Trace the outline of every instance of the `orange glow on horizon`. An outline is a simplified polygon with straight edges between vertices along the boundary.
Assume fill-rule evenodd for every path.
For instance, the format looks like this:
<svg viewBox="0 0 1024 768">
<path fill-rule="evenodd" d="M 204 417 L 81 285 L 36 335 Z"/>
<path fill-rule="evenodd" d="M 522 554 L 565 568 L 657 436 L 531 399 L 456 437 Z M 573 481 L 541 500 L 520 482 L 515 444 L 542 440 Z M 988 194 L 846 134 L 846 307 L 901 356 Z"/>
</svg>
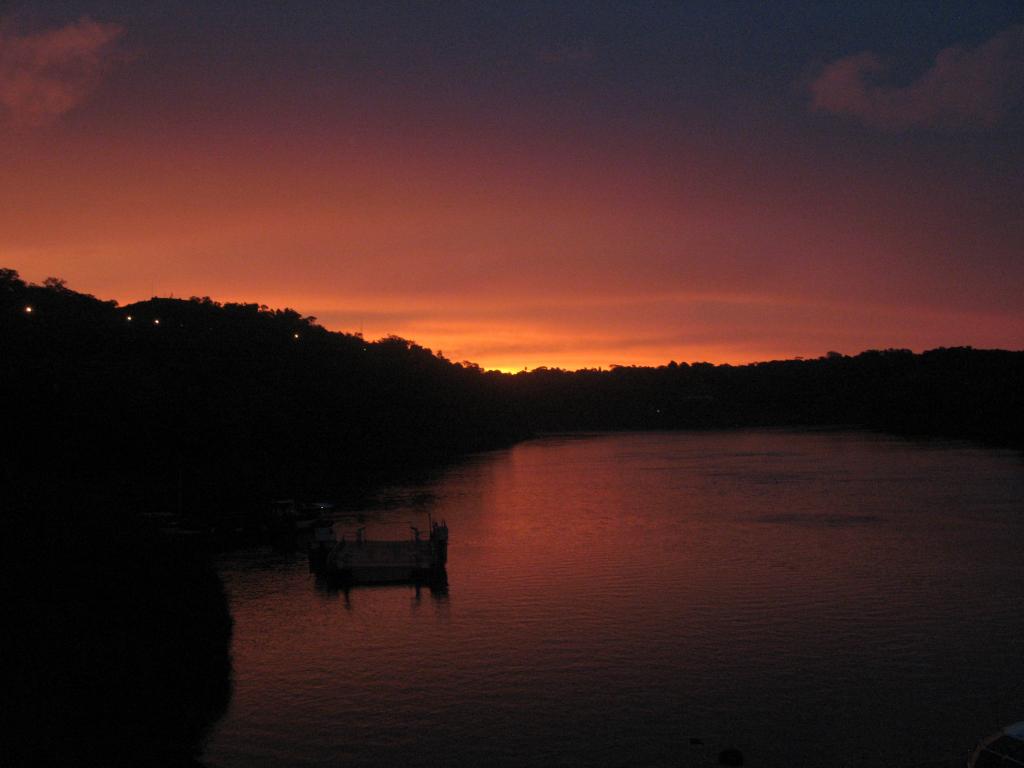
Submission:
<svg viewBox="0 0 1024 768">
<path fill-rule="evenodd" d="M 893 167 L 776 153 L 762 156 L 723 141 L 708 148 L 689 138 L 588 136 L 581 146 L 537 128 L 522 135 L 466 131 L 449 124 L 412 136 L 397 130 L 377 133 L 294 135 L 272 124 L 244 130 L 230 122 L 175 131 L 145 122 L 146 131 L 107 123 L 97 114 L 94 123 L 6 135 L 0 143 L 0 264 L 35 282 L 54 274 L 74 289 L 127 303 L 155 295 L 198 296 L 292 308 L 339 332 L 361 332 L 370 339 L 396 334 L 457 360 L 509 372 L 545 366 L 571 369 L 702 361 L 733 364 L 890 347 L 924 349 L 942 346 L 1024 348 L 1019 221 L 1008 216 L 991 222 L 977 180 L 944 177 L 932 168 L 896 168 L 920 179 L 911 196 L 892 183 Z"/>
<path fill-rule="evenodd" d="M 1000 339 L 993 329 L 1013 328 L 1014 316 L 997 312 L 959 312 L 955 316 L 960 335 L 952 336 L 945 330 L 952 313 L 906 307 L 862 306 L 852 302 L 803 299 L 786 295 L 668 292 L 571 296 L 541 295 L 530 298 L 417 294 L 333 295 L 328 292 L 289 295 L 266 292 L 253 295 L 231 292 L 211 297 L 222 303 L 257 303 L 273 308 L 291 308 L 318 321 L 325 328 L 374 340 L 393 335 L 408 339 L 452 361 L 510 373 L 549 367 L 566 370 L 608 369 L 614 366 L 662 366 L 671 362 L 741 365 L 772 360 L 820 357 L 831 351 L 852 355 L 868 349 L 899 347 L 921 351 L 941 346 L 1000 347 Z M 821 318 L 843 317 L 851 321 L 849 329 L 822 327 Z M 122 305 L 151 298 L 150 291 L 118 297 Z M 200 293 L 184 286 L 168 294 L 179 298 Z M 94 287 L 70 286 L 110 299 Z M 772 328 L 772 339 L 764 338 L 764 326 Z M 651 326 L 665 332 L 651 334 Z"/>
</svg>

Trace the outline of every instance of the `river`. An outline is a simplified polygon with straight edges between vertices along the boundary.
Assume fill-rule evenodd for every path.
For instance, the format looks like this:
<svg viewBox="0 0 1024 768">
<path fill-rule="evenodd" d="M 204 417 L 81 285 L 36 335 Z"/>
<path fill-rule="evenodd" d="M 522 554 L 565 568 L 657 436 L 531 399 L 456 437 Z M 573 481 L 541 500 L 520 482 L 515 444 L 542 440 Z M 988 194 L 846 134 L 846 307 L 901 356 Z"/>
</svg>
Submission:
<svg viewBox="0 0 1024 768">
<path fill-rule="evenodd" d="M 210 766 L 476 766 L 567 765 L 620 766 L 712 765 L 725 747 L 742 749 L 748 766 L 899 766 L 963 756 L 978 738 L 1024 715 L 1024 464 L 1021 454 L 942 442 L 915 442 L 866 433 L 769 431 L 640 433 L 542 438 L 471 458 L 432 479 L 386 490 L 364 515 L 366 524 L 408 533 L 407 523 L 443 518 L 451 529 L 447 592 L 403 586 L 330 591 L 310 577 L 304 555 L 261 548 L 232 552 L 219 561 L 234 613 L 234 694 L 229 711 L 208 741 L 204 759 Z"/>
</svg>

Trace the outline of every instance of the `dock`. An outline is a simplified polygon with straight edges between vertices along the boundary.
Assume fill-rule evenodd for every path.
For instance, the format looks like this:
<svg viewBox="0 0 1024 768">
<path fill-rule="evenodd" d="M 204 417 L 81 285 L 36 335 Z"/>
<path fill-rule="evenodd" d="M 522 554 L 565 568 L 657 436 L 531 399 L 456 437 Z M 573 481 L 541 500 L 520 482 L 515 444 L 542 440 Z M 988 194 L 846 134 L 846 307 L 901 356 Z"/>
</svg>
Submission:
<svg viewBox="0 0 1024 768">
<path fill-rule="evenodd" d="M 411 536 L 404 540 L 373 540 L 366 537 L 364 528 L 357 529 L 355 540 L 349 540 L 344 536 L 338 541 L 332 524 L 324 523 L 315 527 L 309 554 L 310 571 L 331 582 L 343 585 L 399 584 L 403 583 L 424 584 L 444 584 L 447 580 L 446 570 L 448 537 L 447 524 L 430 521 L 428 534 L 425 538 L 417 527 L 410 526 Z"/>
</svg>

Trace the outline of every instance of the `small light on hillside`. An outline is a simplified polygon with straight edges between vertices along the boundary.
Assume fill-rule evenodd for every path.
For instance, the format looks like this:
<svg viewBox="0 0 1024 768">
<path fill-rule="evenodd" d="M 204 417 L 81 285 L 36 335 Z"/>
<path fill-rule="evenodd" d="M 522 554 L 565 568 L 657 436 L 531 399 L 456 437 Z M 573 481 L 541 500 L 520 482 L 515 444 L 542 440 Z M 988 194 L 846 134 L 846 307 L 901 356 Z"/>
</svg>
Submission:
<svg viewBox="0 0 1024 768">
<path fill-rule="evenodd" d="M 25 312 L 28 313 L 32 313 L 33 311 L 33 307 L 31 306 L 26 306 L 25 308 Z"/>
<path fill-rule="evenodd" d="M 160 323 L 160 319 L 158 318 L 156 319 L 154 319 L 153 323 L 157 325 L 161 324 Z"/>
<path fill-rule="evenodd" d="M 297 339 L 301 336 L 297 333 L 294 333 L 293 336 L 296 340 Z"/>
<path fill-rule="evenodd" d="M 132 315 L 127 315 L 126 318 L 127 321 L 132 321 L 133 319 Z"/>
</svg>

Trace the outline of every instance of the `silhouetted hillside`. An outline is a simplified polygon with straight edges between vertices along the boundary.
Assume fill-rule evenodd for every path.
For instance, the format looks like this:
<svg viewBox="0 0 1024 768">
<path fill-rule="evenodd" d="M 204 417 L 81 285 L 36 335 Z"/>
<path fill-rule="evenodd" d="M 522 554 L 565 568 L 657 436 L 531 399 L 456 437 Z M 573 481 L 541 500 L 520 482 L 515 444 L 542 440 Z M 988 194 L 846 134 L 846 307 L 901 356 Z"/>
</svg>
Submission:
<svg viewBox="0 0 1024 768">
<path fill-rule="evenodd" d="M 918 354 L 903 349 L 871 350 L 852 357 L 832 353 L 819 359 L 764 362 L 741 366 L 675 363 L 657 368 L 617 367 L 609 371 L 567 371 L 543 369 L 515 375 L 511 388 L 530 428 L 551 430 L 662 429 L 828 425 L 861 427 L 908 435 L 964 438 L 992 444 L 1024 446 L 1024 352 L 962 348 L 941 348 Z"/>
<path fill-rule="evenodd" d="M 109 498 L 150 511 L 182 509 L 208 518 L 280 497 L 335 497 L 389 477 L 407 466 L 435 464 L 464 452 L 505 445 L 533 432 L 559 430 L 670 429 L 799 425 L 851 425 L 911 434 L 950 436 L 1024 446 L 1024 353 L 955 348 L 917 354 L 896 350 L 734 366 L 701 363 L 572 372 L 548 369 L 510 375 L 455 364 L 399 337 L 369 343 L 357 335 L 330 332 L 292 310 L 272 310 L 252 304 L 219 304 L 207 299 L 154 299 L 123 307 L 69 290 L 59 279 L 28 286 L 11 270 L 0 271 L 0 311 L 2 318 L 0 389 L 11 414 L 2 479 L 6 488 L 76 500 Z"/>
<path fill-rule="evenodd" d="M 75 495 L 93 493 L 137 497 L 139 503 L 193 511 L 215 516 L 226 504 L 259 503 L 281 496 L 331 496 L 352 485 L 376 481 L 401 465 L 432 462 L 462 452 L 504 445 L 521 436 L 509 399 L 492 378 L 451 363 L 399 337 L 370 343 L 357 336 L 330 332 L 291 310 L 271 310 L 256 305 L 218 304 L 206 299 L 155 299 L 122 307 L 68 290 L 57 280 L 42 286 L 26 285 L 8 270 L 0 276 L 0 306 L 4 328 L 0 348 L 4 363 L 0 376 L 3 397 L 17 414 L 16 451 L 5 467 L 6 482 L 17 484 L 41 476 Z"/>
</svg>

